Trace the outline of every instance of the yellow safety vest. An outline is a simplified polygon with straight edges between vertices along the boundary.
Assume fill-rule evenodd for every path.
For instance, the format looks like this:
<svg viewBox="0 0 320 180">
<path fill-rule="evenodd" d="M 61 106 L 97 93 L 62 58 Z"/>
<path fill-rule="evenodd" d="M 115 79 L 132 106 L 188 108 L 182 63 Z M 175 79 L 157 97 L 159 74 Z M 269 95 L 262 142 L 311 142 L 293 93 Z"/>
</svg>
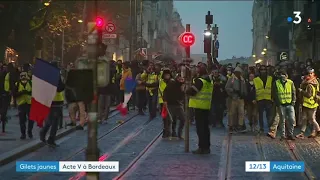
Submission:
<svg viewBox="0 0 320 180">
<path fill-rule="evenodd" d="M 159 87 L 158 96 L 158 100 L 159 104 L 163 104 L 164 100 L 163 102 L 163 93 L 167 85 L 162 78 L 161 80 L 160 78 L 159 83 Z"/>
<path fill-rule="evenodd" d="M 4 86 L 4 90 L 7 92 L 11 91 L 10 90 L 10 73 L 7 73 L 5 77 Z"/>
<path fill-rule="evenodd" d="M 227 79 L 231 78 L 232 77 L 232 73 L 231 75 L 227 74 Z"/>
<path fill-rule="evenodd" d="M 288 104 L 292 102 L 292 86 L 293 82 L 292 81 L 288 79 L 284 86 L 283 85 L 281 81 L 279 80 L 276 81 L 276 84 L 278 96 L 280 104 Z"/>
<path fill-rule="evenodd" d="M 205 80 L 201 78 L 199 78 L 202 82 L 203 83 L 203 87 L 201 89 L 195 96 L 191 96 L 189 100 L 189 107 L 192 108 L 207 110 L 210 110 L 211 106 L 211 102 L 212 96 L 213 86 L 212 82 L 208 82 Z"/>
<path fill-rule="evenodd" d="M 272 77 L 270 76 L 267 77 L 267 81 L 264 88 L 264 84 L 260 77 L 257 77 L 253 80 L 256 91 L 256 99 L 257 101 L 264 100 L 271 100 L 271 95 L 272 81 Z"/>
<path fill-rule="evenodd" d="M 58 102 L 64 101 L 64 91 L 60 92 L 57 92 L 53 100 L 53 101 Z"/>
<path fill-rule="evenodd" d="M 27 104 L 31 104 L 31 95 L 27 94 L 24 94 L 22 95 L 18 97 L 17 97 L 16 101 L 17 99 L 17 103 L 18 105 Z M 19 83 L 16 83 L 16 86 L 18 86 L 18 92 L 21 92 L 27 90 L 25 91 L 31 92 L 32 90 L 31 84 L 28 81 L 27 83 L 24 87 L 21 83 L 17 84 Z"/>
<path fill-rule="evenodd" d="M 310 98 L 304 97 L 303 98 L 303 105 L 301 106 L 311 109 L 317 108 L 319 106 L 314 99 L 316 95 L 316 89 L 312 84 L 311 87 L 312 85 L 312 90 L 313 92 L 311 97 Z"/>
<path fill-rule="evenodd" d="M 147 77 L 147 81 L 146 82 L 147 84 L 151 84 L 157 82 L 158 80 L 158 76 L 154 73 L 150 74 L 148 74 Z M 154 88 L 156 87 L 147 87 L 146 89 L 148 90 L 150 95 L 152 96 L 153 95 L 152 90 L 156 89 Z"/>
</svg>

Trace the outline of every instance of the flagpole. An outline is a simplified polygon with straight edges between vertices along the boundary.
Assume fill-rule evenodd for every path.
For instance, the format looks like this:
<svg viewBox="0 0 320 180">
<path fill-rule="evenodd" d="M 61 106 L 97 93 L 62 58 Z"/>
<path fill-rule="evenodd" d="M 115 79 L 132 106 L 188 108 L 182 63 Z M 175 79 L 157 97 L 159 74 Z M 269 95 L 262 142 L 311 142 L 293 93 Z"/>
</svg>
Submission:
<svg viewBox="0 0 320 180">
<path fill-rule="evenodd" d="M 97 41 L 95 45 L 95 55 L 93 63 L 93 85 L 94 99 L 90 105 L 89 111 L 90 117 L 88 123 L 88 139 L 86 153 L 86 160 L 89 161 L 98 161 L 100 152 L 98 147 L 97 136 L 98 135 L 97 128 L 97 108 L 98 110 L 97 103 L 97 80 L 98 56 L 99 42 Z M 86 175 L 86 179 L 89 180 L 99 180 L 99 172 L 87 172 Z M 98 17 L 98 1 L 96 0 L 94 2 L 94 7 L 95 17 Z"/>
</svg>

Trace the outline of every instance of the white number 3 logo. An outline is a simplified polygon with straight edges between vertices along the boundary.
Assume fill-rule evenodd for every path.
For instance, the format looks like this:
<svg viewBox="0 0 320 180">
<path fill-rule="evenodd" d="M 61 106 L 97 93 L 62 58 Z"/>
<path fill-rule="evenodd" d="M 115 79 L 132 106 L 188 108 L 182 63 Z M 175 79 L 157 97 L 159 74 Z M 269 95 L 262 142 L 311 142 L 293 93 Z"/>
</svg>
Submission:
<svg viewBox="0 0 320 180">
<path fill-rule="evenodd" d="M 300 11 L 294 11 L 293 14 L 295 15 L 295 19 L 293 21 L 294 24 L 299 24 L 302 20 L 301 15 L 300 17 L 301 13 Z"/>
</svg>

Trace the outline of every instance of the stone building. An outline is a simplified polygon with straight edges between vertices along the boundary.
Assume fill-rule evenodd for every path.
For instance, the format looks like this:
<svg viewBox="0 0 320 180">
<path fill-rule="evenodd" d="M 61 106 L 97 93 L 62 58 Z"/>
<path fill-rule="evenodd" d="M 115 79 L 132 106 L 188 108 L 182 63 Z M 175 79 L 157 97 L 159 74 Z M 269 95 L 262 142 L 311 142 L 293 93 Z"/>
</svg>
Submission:
<svg viewBox="0 0 320 180">
<path fill-rule="evenodd" d="M 172 31 L 171 35 L 172 39 L 172 53 L 176 61 L 182 60 L 185 54 L 185 50 L 180 44 L 178 37 L 184 32 L 185 32 L 185 28 L 182 23 L 182 19 L 181 19 L 180 15 L 176 9 L 175 8 L 172 17 Z"/>
<path fill-rule="evenodd" d="M 253 26 L 252 33 L 253 39 L 252 60 L 254 62 L 250 62 L 252 63 L 257 62 L 267 64 L 268 60 L 267 54 L 268 49 L 267 49 L 269 37 L 269 30 L 270 14 L 268 8 L 268 3 L 267 1 L 255 0 L 253 5 L 252 14 Z"/>
</svg>

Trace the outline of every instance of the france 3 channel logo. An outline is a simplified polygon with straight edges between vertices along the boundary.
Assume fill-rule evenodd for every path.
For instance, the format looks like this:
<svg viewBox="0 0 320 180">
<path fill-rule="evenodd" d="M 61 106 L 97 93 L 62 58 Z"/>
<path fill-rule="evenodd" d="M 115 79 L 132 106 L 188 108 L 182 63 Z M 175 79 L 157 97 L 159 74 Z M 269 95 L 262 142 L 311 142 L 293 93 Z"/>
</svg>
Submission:
<svg viewBox="0 0 320 180">
<path fill-rule="evenodd" d="M 119 172 L 119 162 L 117 161 L 63 161 L 17 161 L 16 164 L 16 172 L 70 172 Z"/>
<path fill-rule="evenodd" d="M 246 161 L 245 164 L 245 172 L 305 172 L 305 163 L 301 161 Z"/>
</svg>

